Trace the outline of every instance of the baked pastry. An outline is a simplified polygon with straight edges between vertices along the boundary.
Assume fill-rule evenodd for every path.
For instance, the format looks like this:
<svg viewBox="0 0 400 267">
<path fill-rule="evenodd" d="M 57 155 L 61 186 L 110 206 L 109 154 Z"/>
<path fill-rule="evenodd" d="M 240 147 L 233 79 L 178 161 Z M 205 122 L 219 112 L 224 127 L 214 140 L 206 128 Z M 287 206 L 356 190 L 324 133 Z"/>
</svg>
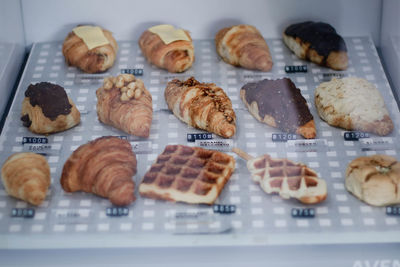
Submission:
<svg viewBox="0 0 400 267">
<path fill-rule="evenodd" d="M 216 151 L 203 149 L 198 147 L 192 147 L 180 145 L 168 145 L 149 170 L 144 176 L 143 180 L 139 187 L 140 196 L 146 197 L 177 202 L 177 201 L 195 204 L 213 204 L 216 199 L 229 179 L 235 168 L 235 162 L 234 158 L 224 153 Z"/>
<path fill-rule="evenodd" d="M 232 105 L 230 100 L 223 90 L 212 83 L 200 83 L 192 77 L 185 81 L 181 81 L 177 79 L 168 82 L 165 92 L 165 98 L 169 109 L 181 120 L 194 127 L 212 132 L 226 138 L 232 137 L 236 131 L 236 116 L 232 108 Z"/>
<path fill-rule="evenodd" d="M 21 120 L 24 126 L 34 133 L 41 134 L 48 134 L 63 131 L 73 127 L 80 123 L 80 113 L 73 102 L 71 98 L 68 97 L 64 89 L 59 85 L 46 82 L 41 82 L 34 85 L 30 84 L 25 93 L 25 97 L 22 104 Z"/>
<path fill-rule="evenodd" d="M 347 47 L 343 39 L 332 26 L 326 23 L 307 21 L 301 23 L 293 24 L 286 28 L 283 34 L 283 40 L 290 50 L 292 50 L 299 58 L 309 60 L 317 64 L 337 70 L 343 70 L 347 69 L 348 63 Z"/>
<path fill-rule="evenodd" d="M 103 72 L 110 68 L 114 63 L 118 49 L 118 46 L 110 31 L 103 29 L 97 26 L 83 25 L 85 26 L 79 26 L 75 28 L 69 33 L 64 41 L 62 49 L 63 54 L 68 65 L 77 67 L 87 73 L 94 73 Z"/>
<path fill-rule="evenodd" d="M 112 126 L 130 134 L 142 137 L 149 137 L 153 111 L 152 106 L 152 96 L 145 87 L 141 79 L 137 79 L 134 75 L 128 74 L 122 74 L 115 77 L 109 77 L 104 79 L 103 86 L 96 91 L 97 99 L 97 112 L 99 120 L 104 123 Z"/>
<path fill-rule="evenodd" d="M 4 163 L 2 167 L 1 173 L 3 184 L 7 193 L 12 196 L 38 206 L 44 201 L 51 182 L 50 177 L 50 167 L 45 157 L 41 155 L 33 153 L 15 153 L 8 158 Z"/>
<path fill-rule="evenodd" d="M 283 199 L 295 198 L 305 204 L 314 204 L 319 203 L 325 200 L 327 196 L 327 186 L 324 180 L 320 179 L 315 171 L 309 168 L 304 164 L 291 161 L 287 159 L 275 159 L 267 154 L 254 158 L 237 148 L 231 150 L 247 161 L 247 167 L 251 174 L 253 181 L 259 183 L 261 187 L 267 194 L 278 193 Z"/>
<path fill-rule="evenodd" d="M 306 138 L 316 138 L 316 129 L 312 114 L 311 114 L 305 99 L 301 94 L 300 89 L 296 88 L 295 84 L 288 78 L 281 78 L 283 79 L 271 80 L 266 79 L 255 83 L 249 83 L 243 86 L 240 91 L 240 97 L 250 112 L 256 119 L 273 127 L 278 128 L 284 132 L 300 134 Z"/>
<path fill-rule="evenodd" d="M 137 168 L 137 164 L 136 157 L 129 142 L 115 137 L 110 136 L 99 138 L 81 146 L 73 152 L 64 165 L 60 182 L 63 189 L 67 192 L 71 192 L 82 191 L 95 194 L 109 199 L 112 204 L 120 206 L 127 205 L 135 200 L 134 191 L 135 184 L 131 177 L 136 174 Z"/>
<path fill-rule="evenodd" d="M 350 162 L 346 170 L 346 174 L 345 185 L 347 190 L 356 196 L 356 197 L 370 205 L 377 206 L 382 206 L 394 204 L 400 204 L 400 162 L 391 156 L 383 155 L 374 155 L 372 156 L 359 157 Z"/>
<path fill-rule="evenodd" d="M 254 26 L 242 24 L 221 29 L 217 34 L 215 38 L 217 52 L 225 62 L 235 66 L 240 66 L 249 69 L 254 69 L 262 71 L 270 71 L 273 64 L 270 54 L 268 45 L 261 34 Z"/>
<path fill-rule="evenodd" d="M 347 77 L 342 79 L 333 78 L 330 82 L 321 83 L 315 90 L 315 104 L 317 108 L 319 116 L 329 124 L 335 126 L 350 130 L 356 130 L 373 133 L 379 135 L 387 135 L 392 132 L 394 126 L 385 105 L 384 101 L 377 88 L 366 80 L 361 78 L 353 77 Z"/>
<path fill-rule="evenodd" d="M 194 61 L 194 48 L 191 37 L 188 31 L 180 29 L 176 29 L 171 25 L 157 25 L 146 30 L 141 36 L 139 40 L 139 45 L 143 54 L 149 62 L 157 66 L 157 67 L 165 69 L 173 73 L 183 72 L 191 67 Z"/>
</svg>

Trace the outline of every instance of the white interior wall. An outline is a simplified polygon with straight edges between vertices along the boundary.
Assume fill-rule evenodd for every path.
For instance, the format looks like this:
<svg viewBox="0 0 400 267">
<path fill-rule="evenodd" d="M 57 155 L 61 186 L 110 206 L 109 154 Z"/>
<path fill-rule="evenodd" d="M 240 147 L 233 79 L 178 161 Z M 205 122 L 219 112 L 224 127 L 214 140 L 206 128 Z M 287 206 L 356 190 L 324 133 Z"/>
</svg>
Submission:
<svg viewBox="0 0 400 267">
<path fill-rule="evenodd" d="M 96 23 L 113 31 L 117 40 L 137 40 L 142 32 L 148 27 L 157 23 L 170 23 L 190 30 L 194 39 L 213 38 L 218 29 L 236 23 L 254 24 L 266 37 L 280 37 L 284 28 L 294 22 L 309 20 L 325 21 L 331 24 L 344 36 L 350 36 L 371 35 L 377 44 L 379 40 L 381 5 L 381 0 L 245 0 L 144 0 L 103 0 L 91 1 L 73 0 L 65 1 L 43 0 L 21 0 L 27 45 L 37 42 L 56 40 L 63 40 L 68 32 L 77 24 L 86 23 Z"/>
</svg>

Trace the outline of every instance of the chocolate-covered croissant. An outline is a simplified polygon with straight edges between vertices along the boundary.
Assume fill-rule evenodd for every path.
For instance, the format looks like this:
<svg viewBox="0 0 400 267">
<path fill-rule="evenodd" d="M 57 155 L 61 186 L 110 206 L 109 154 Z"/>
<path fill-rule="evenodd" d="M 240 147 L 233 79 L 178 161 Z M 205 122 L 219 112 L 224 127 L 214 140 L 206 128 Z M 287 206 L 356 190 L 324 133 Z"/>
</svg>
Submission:
<svg viewBox="0 0 400 267">
<path fill-rule="evenodd" d="M 60 182 L 63 189 L 68 192 L 82 191 L 95 194 L 109 199 L 115 205 L 127 205 L 135 200 L 134 191 L 135 184 L 131 177 L 136 173 L 137 167 L 136 157 L 129 142 L 115 137 L 110 136 L 99 138 L 81 146 L 73 152 L 64 165 Z"/>
</svg>

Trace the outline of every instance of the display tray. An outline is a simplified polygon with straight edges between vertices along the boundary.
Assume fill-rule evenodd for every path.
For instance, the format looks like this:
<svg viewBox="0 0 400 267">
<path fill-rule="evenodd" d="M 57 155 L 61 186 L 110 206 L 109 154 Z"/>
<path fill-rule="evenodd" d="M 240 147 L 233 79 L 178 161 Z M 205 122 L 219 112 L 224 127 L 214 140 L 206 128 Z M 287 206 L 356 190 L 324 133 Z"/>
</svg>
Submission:
<svg viewBox="0 0 400 267">
<path fill-rule="evenodd" d="M 399 146 L 400 114 L 373 42 L 369 37 L 344 38 L 348 48 L 349 66 L 346 71 L 334 71 L 299 59 L 287 49 L 281 39 L 267 39 L 274 65 L 270 72 L 252 71 L 234 67 L 225 63 L 218 57 L 212 40 L 194 40 L 196 62 L 191 69 L 181 74 L 172 74 L 148 64 L 135 41 L 120 41 L 118 55 L 113 67 L 104 74 L 85 74 L 74 67 L 69 67 L 65 64 L 60 42 L 40 43 L 34 44 L 0 138 L 0 162 L 4 162 L 11 153 L 41 149 L 45 153 L 51 168 L 52 183 L 45 202 L 40 207 L 34 207 L 8 196 L 2 184 L 0 188 L 0 248 L 36 248 L 172 246 L 242 245 L 367 243 L 400 242 L 400 217 L 388 214 L 385 207 L 371 207 L 355 198 L 344 187 L 344 174 L 348 163 L 356 157 L 381 153 L 398 157 Z M 219 141 L 223 150 L 236 158 L 236 169 L 215 203 L 223 206 L 192 205 L 141 198 L 137 189 L 145 173 L 167 144 L 195 145 L 187 140 L 187 133 L 205 133 L 190 127 L 180 121 L 168 110 L 164 97 L 165 83 L 174 78 L 187 78 L 191 76 L 202 82 L 212 82 L 225 90 L 232 102 L 237 118 L 237 132 L 231 142 L 214 135 L 213 140 Z M 112 206 L 108 200 L 86 193 L 64 193 L 59 182 L 64 162 L 77 147 L 98 137 L 107 135 L 126 136 L 135 146 L 138 162 L 138 171 L 134 178 L 136 185 L 136 201 L 124 209 L 110 212 L 121 212 L 120 216 L 110 216 L 106 214 Z M 344 140 L 344 130 L 332 127 L 320 119 L 314 105 L 314 90 L 322 82 L 336 76 L 355 76 L 364 78 L 376 85 L 383 97 L 395 126 L 394 131 L 386 137 L 380 137 L 370 134 L 369 138 L 352 141 Z M 247 111 L 239 96 L 240 88 L 247 82 L 270 78 L 275 78 L 290 77 L 306 99 L 315 120 L 317 131 L 317 140 L 306 141 L 300 137 L 287 142 L 274 142 L 272 135 L 281 131 L 259 122 Z M 97 118 L 95 92 L 105 76 L 120 74 L 122 69 L 143 69 L 143 75 L 139 76 L 152 95 L 154 113 L 150 137 L 146 139 L 134 137 L 99 122 Z M 245 162 L 229 150 L 235 146 L 255 156 L 267 153 L 274 157 L 286 158 L 305 163 L 316 171 L 328 184 L 328 198 L 318 205 L 304 205 L 294 199 L 284 200 L 278 196 L 265 194 L 260 187 L 252 181 Z M 28 84 L 49 81 L 63 86 L 81 112 L 81 124 L 67 131 L 47 136 L 35 135 L 22 126 L 20 119 L 21 105 Z M 24 143 L 26 137 L 47 137 L 49 147 Z M 307 65 L 308 73 L 285 73 L 286 65 Z M 14 211 L 27 212 L 31 207 L 36 212 L 32 218 L 13 216 Z M 314 213 L 313 217 L 293 217 L 293 211 Z M 216 212 L 217 208 L 236 209 L 231 213 Z"/>
</svg>

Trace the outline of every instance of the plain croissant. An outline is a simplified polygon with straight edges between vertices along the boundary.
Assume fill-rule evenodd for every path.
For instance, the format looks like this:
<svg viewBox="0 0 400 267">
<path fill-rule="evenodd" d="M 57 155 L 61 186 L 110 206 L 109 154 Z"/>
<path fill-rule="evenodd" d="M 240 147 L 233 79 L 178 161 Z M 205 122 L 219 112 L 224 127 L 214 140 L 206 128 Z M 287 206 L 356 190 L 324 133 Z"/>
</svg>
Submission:
<svg viewBox="0 0 400 267">
<path fill-rule="evenodd" d="M 158 67 L 166 69 L 170 72 L 175 73 L 183 72 L 191 67 L 194 61 L 194 47 L 189 32 L 185 30 L 185 33 L 190 41 L 182 40 L 175 41 L 169 44 L 165 44 L 160 37 L 156 34 L 146 30 L 141 36 L 139 40 L 139 45 L 142 51 L 142 52 L 149 62 L 157 66 Z"/>
<path fill-rule="evenodd" d="M 185 81 L 182 81 L 175 79 L 169 82 L 165 90 L 165 98 L 169 108 L 179 119 L 194 127 L 209 131 L 217 134 L 223 137 L 228 138 L 232 137 L 236 131 L 236 116 L 232 108 L 232 105 L 230 100 L 223 90 L 212 83 L 200 83 L 192 77 Z"/>
<path fill-rule="evenodd" d="M 136 173 L 137 167 L 136 157 L 129 142 L 116 137 L 109 136 L 99 138 L 81 146 L 73 152 L 64 165 L 60 182 L 63 189 L 67 192 L 83 191 L 88 193 L 92 193 L 109 199 L 115 205 L 127 205 L 135 200 L 134 193 L 134 189 L 135 185 L 131 177 Z"/>
<path fill-rule="evenodd" d="M 73 31 L 69 33 L 64 41 L 62 49 L 63 54 L 68 65 L 75 66 L 79 68 L 83 71 L 87 73 L 92 73 L 103 72 L 110 68 L 113 64 L 116 58 L 116 54 L 118 50 L 118 46 L 116 41 L 113 37 L 111 32 L 107 30 L 102 29 L 104 36 L 108 41 L 110 43 L 96 47 L 89 50 L 88 46 L 84 42 L 81 38 L 76 35 Z"/>
<path fill-rule="evenodd" d="M 268 46 L 260 32 L 253 26 L 243 24 L 221 29 L 217 34 L 215 38 L 217 52 L 225 62 L 235 66 L 240 66 L 249 69 L 255 69 L 263 71 L 267 71 L 271 70 L 273 63 L 270 54 Z"/>
<path fill-rule="evenodd" d="M 45 157 L 41 155 L 33 153 L 17 153 L 10 156 L 3 165 L 1 172 L 3 184 L 8 194 L 16 198 L 21 199 L 34 205 L 40 205 L 44 200 L 51 182 L 50 177 L 50 168 Z"/>
<path fill-rule="evenodd" d="M 148 137 L 150 133 L 150 128 L 152 120 L 152 96 L 145 87 L 141 79 L 136 79 L 132 74 L 122 74 L 115 77 L 111 77 L 105 78 L 103 85 L 96 92 L 98 101 L 97 104 L 97 112 L 99 120 L 104 123 L 112 126 L 130 134 L 142 137 Z"/>
</svg>

